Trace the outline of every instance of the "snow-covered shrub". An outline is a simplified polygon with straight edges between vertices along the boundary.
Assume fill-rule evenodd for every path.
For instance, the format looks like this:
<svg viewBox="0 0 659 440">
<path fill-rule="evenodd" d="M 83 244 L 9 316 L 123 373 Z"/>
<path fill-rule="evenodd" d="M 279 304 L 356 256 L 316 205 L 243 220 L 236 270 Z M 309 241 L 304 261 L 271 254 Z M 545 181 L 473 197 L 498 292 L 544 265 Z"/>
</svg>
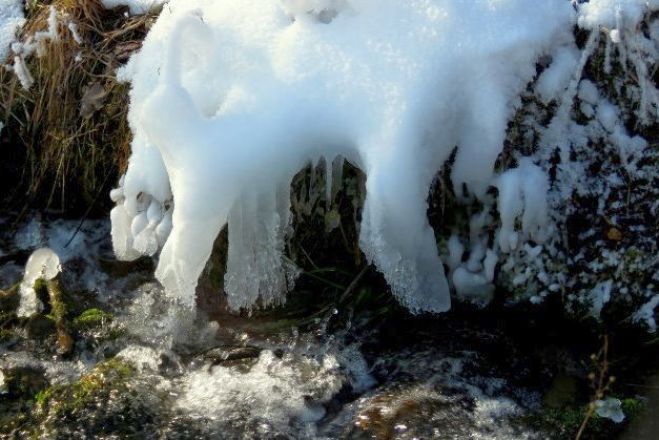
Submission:
<svg viewBox="0 0 659 440">
<path fill-rule="evenodd" d="M 397 298 L 413 311 L 443 311 L 449 307 L 449 288 L 426 215 L 428 190 L 437 171 L 458 144 L 452 175 L 454 186 L 482 196 L 491 182 L 494 163 L 502 148 L 507 122 L 520 102 L 518 96 L 535 74 L 535 62 L 556 43 L 570 37 L 573 17 L 571 4 L 513 0 L 496 2 L 380 1 L 323 2 L 300 8 L 300 2 L 260 1 L 198 1 L 171 1 L 150 32 L 139 55 L 135 56 L 121 75 L 132 82 L 130 121 L 134 134 L 133 153 L 123 187 L 114 195 L 119 204 L 112 212 L 114 247 L 122 259 L 155 252 L 163 245 L 157 275 L 170 294 L 191 305 L 198 278 L 210 254 L 214 238 L 225 223 L 230 224 L 226 287 L 231 306 L 249 306 L 259 298 L 265 305 L 278 300 L 290 285 L 290 271 L 282 256 L 289 215 L 289 189 L 292 176 L 308 162 L 323 156 L 331 160 L 339 153 L 367 174 L 367 190 L 359 242 L 368 259 L 383 273 Z M 171 215 L 172 233 L 157 235 L 161 217 L 168 224 Z M 163 208 L 173 196 L 172 208 L 165 213 Z"/>
<path fill-rule="evenodd" d="M 290 183 L 297 170 L 324 157 L 327 164 L 340 155 L 365 173 L 367 180 L 359 243 L 364 254 L 384 275 L 397 299 L 414 312 L 448 310 L 450 285 L 460 297 L 486 303 L 496 284 L 514 292 L 514 298 L 538 302 L 552 292 L 561 292 L 572 305 L 584 304 L 597 316 L 609 299 L 629 292 L 630 298 L 651 297 L 652 283 L 625 273 L 638 267 L 629 260 L 640 245 L 643 271 L 656 265 L 656 235 L 640 229 L 653 227 L 640 213 L 656 213 L 656 156 L 643 131 L 657 122 L 657 90 L 652 76 L 659 32 L 657 21 L 648 19 L 659 3 L 645 0 L 584 2 L 526 0 L 470 1 L 277 0 L 247 1 L 170 0 L 139 52 L 119 74 L 132 84 L 129 118 L 134 137 L 128 172 L 112 196 L 117 205 L 112 212 L 114 247 L 120 259 L 160 253 L 157 275 L 170 295 L 191 306 L 196 285 L 220 228 L 229 223 L 229 246 L 225 288 L 232 308 L 279 303 L 298 273 L 283 256 L 290 215 Z M 426 217 L 428 193 L 440 168 L 449 166 L 452 191 L 463 205 L 479 208 L 448 237 L 436 237 Z M 603 238 L 584 241 L 600 221 L 607 223 Z M 634 194 L 624 189 L 635 183 L 645 185 Z M 572 227 L 583 216 L 589 227 Z"/>
</svg>

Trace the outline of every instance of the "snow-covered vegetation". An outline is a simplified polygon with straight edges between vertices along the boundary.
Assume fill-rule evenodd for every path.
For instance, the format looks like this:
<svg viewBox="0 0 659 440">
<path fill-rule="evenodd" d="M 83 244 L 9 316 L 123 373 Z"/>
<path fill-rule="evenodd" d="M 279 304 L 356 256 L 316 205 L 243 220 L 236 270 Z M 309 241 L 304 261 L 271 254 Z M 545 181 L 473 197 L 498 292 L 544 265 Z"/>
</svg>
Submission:
<svg viewBox="0 0 659 440">
<path fill-rule="evenodd" d="M 646 0 L 57 0 L 0 2 L 0 148 L 0 201 L 0 437 L 327 438 L 616 438 L 622 431 L 631 438 L 654 421 L 651 371 L 656 371 L 659 252 L 658 96 L 659 2 Z M 453 303 L 454 311 L 436 316 L 414 315 L 445 310 Z"/>
<path fill-rule="evenodd" d="M 465 4 L 355 2 L 317 5 L 303 13 L 298 2 L 171 2 L 150 33 L 140 54 L 132 59 L 121 75 L 132 82 L 130 121 L 134 132 L 133 155 L 113 215 L 115 246 L 120 258 L 154 253 L 159 243 L 163 246 L 157 275 L 171 294 L 190 304 L 197 280 L 211 252 L 213 240 L 225 223 L 229 222 L 229 255 L 226 285 L 231 304 L 241 307 L 252 305 L 259 298 L 266 304 L 279 302 L 295 272 L 288 268 L 282 254 L 289 215 L 288 192 L 293 175 L 309 162 L 342 155 L 367 174 L 367 193 L 361 225 L 360 245 L 367 256 L 385 276 L 398 300 L 414 311 L 443 311 L 449 307 L 449 289 L 426 214 L 429 186 L 457 143 L 460 147 L 453 165 L 453 183 L 482 196 L 491 180 L 494 163 L 502 147 L 506 124 L 519 100 L 518 96 L 535 73 L 535 61 L 556 41 L 571 36 L 571 7 L 567 2 L 558 6 L 542 2 L 504 2 L 496 8 L 480 2 Z M 157 240 L 156 227 L 167 203 L 171 203 L 173 229 L 166 241 Z M 544 219 L 529 217 L 529 228 L 538 228 Z M 148 212 L 159 213 L 148 221 Z"/>
<path fill-rule="evenodd" d="M 129 119 L 134 136 L 129 169 L 111 198 L 118 204 L 112 213 L 114 247 L 123 260 L 161 251 L 157 275 L 171 296 L 192 305 L 196 285 L 220 228 L 229 223 L 229 248 L 225 289 L 234 308 L 280 303 L 298 272 L 284 256 L 285 236 L 289 231 L 289 190 L 292 176 L 307 164 L 343 157 L 363 171 L 367 179 L 359 242 L 367 258 L 383 273 L 397 299 L 412 311 L 444 311 L 450 307 L 450 285 L 460 298 L 485 302 L 497 284 L 515 293 L 510 298 L 538 302 L 555 291 L 562 294 L 568 307 L 587 306 L 595 316 L 612 297 L 624 297 L 631 302 L 652 304 L 657 263 L 656 228 L 657 149 L 645 138 L 657 120 L 658 96 L 653 70 L 658 53 L 659 22 L 649 15 L 659 8 L 659 2 L 595 0 L 589 2 L 508 0 L 494 2 L 428 1 L 170 1 L 137 53 L 119 75 L 132 85 Z M 449 166 L 453 193 L 472 218 L 447 237 L 436 237 L 426 218 L 429 189 L 443 166 Z M 581 219 L 586 224 L 571 238 L 569 225 Z M 652 327 L 652 312 L 637 314 Z"/>
<path fill-rule="evenodd" d="M 450 307 L 449 293 L 476 304 L 486 304 L 499 288 L 513 301 L 541 302 L 550 295 L 559 295 L 568 310 L 600 317 L 612 303 L 625 303 L 629 319 L 655 329 L 655 309 L 659 303 L 657 245 L 657 112 L 658 2 L 646 0 L 447 2 L 378 2 L 363 0 L 274 0 L 262 2 L 213 2 L 199 0 L 168 2 L 141 49 L 117 75 L 131 85 L 130 123 L 133 135 L 131 164 L 111 198 L 118 204 L 112 213 L 114 245 L 120 259 L 161 253 L 157 274 L 171 296 L 191 305 L 195 288 L 219 230 L 229 223 L 229 247 L 225 288 L 232 308 L 281 303 L 301 272 L 285 254 L 291 223 L 289 189 L 294 175 L 307 164 L 327 163 L 325 200 L 329 208 L 345 159 L 366 174 L 366 201 L 357 217 L 360 249 L 385 277 L 398 300 L 412 311 L 442 311 Z M 74 63 L 86 63 L 85 32 L 78 29 L 79 19 L 54 5 L 44 8 L 43 24 L 17 35 L 23 16 L 21 1 L 5 1 L 0 13 L 2 68 L 17 77 L 26 92 L 42 73 L 39 60 L 51 47 L 65 42 L 78 51 Z M 102 1 L 104 6 L 139 14 L 161 10 L 165 1 Z M 426 213 L 437 219 L 437 207 L 427 203 L 438 186 L 448 195 L 449 204 L 442 207 L 443 226 L 429 225 Z M 107 93 L 94 83 L 83 96 L 97 110 Z"/>
<path fill-rule="evenodd" d="M 0 3 L 0 60 L 6 59 L 10 44 L 15 40 L 17 31 L 24 24 L 24 18 L 22 5 L 20 1 L 16 0 L 2 0 Z"/>
</svg>

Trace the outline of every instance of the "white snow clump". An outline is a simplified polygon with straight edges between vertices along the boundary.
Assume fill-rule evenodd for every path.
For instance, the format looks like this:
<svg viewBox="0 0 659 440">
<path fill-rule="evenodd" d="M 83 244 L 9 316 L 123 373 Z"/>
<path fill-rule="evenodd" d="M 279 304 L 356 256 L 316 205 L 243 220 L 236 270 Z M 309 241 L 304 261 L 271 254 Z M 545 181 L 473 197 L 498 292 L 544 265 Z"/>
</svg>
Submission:
<svg viewBox="0 0 659 440">
<path fill-rule="evenodd" d="M 128 6 L 131 15 L 141 15 L 156 11 L 169 0 L 101 0 L 102 5 L 107 9 L 112 9 L 121 6 Z"/>
<path fill-rule="evenodd" d="M 622 410 L 622 402 L 618 399 L 609 397 L 603 400 L 598 400 L 595 402 L 596 410 L 597 415 L 601 417 L 610 419 L 616 423 L 620 423 L 624 420 L 625 416 Z"/>
<path fill-rule="evenodd" d="M 3 63 L 9 54 L 10 45 L 15 41 L 17 32 L 24 23 L 23 2 L 20 0 L 0 0 L 0 63 Z"/>
<path fill-rule="evenodd" d="M 117 257 L 128 260 L 162 250 L 156 273 L 169 295 L 192 307 L 197 281 L 211 253 L 214 239 L 225 224 L 229 225 L 229 249 L 225 287 L 231 307 L 249 307 L 259 299 L 264 306 L 282 301 L 297 272 L 282 258 L 289 221 L 289 192 L 292 176 L 310 162 L 343 156 L 368 176 L 359 243 L 366 256 L 382 272 L 398 300 L 414 312 L 442 312 L 450 307 L 449 287 L 426 214 L 429 189 L 436 174 L 457 146 L 451 177 L 460 198 L 468 192 L 482 198 L 489 186 L 495 183 L 506 197 L 502 204 L 505 223 L 498 242 L 505 248 L 515 245 L 510 221 L 520 215 L 528 234 L 539 234 L 544 220 L 541 205 L 547 185 L 530 162 L 495 181 L 493 167 L 503 147 L 507 123 L 520 104 L 519 95 L 535 75 L 538 57 L 551 54 L 559 42 L 571 41 L 575 13 L 570 1 L 522 0 L 409 0 L 286 0 L 171 0 L 149 33 L 141 50 L 118 75 L 132 84 L 129 120 L 134 137 L 127 174 L 111 196 L 117 204 L 111 213 L 113 241 Z M 490 257 L 486 277 L 491 279 L 494 268 Z"/>
<path fill-rule="evenodd" d="M 650 332 L 654 333 L 657 329 L 654 310 L 659 306 L 659 294 L 655 295 L 646 303 L 634 314 L 632 318 L 634 322 L 644 322 L 647 326 Z"/>
<path fill-rule="evenodd" d="M 47 42 L 55 42 L 59 40 L 58 25 L 59 25 L 58 12 L 52 4 L 49 8 L 49 13 L 47 21 L 48 26 L 46 30 L 36 32 L 24 41 L 16 41 L 11 44 L 11 52 L 13 56 L 13 65 L 5 65 L 4 67 L 12 71 L 17 76 L 22 87 L 26 90 L 30 88 L 34 82 L 33 78 L 26 63 L 26 59 L 30 56 L 36 53 L 37 57 L 44 57 Z"/>
<path fill-rule="evenodd" d="M 19 286 L 20 302 L 17 314 L 20 317 L 28 317 L 41 310 L 42 305 L 38 298 L 34 289 L 34 284 L 38 279 L 42 279 L 46 281 L 51 280 L 56 277 L 61 270 L 60 260 L 58 255 L 50 248 L 45 247 L 36 250 L 30 256 L 26 264 L 23 280 Z"/>
</svg>

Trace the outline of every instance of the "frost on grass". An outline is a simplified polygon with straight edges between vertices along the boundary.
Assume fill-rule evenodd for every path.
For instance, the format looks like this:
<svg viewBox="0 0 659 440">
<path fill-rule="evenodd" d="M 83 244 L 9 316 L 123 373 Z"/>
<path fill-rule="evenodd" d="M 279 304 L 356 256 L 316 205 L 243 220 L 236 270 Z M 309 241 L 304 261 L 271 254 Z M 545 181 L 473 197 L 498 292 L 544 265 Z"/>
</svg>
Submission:
<svg viewBox="0 0 659 440">
<path fill-rule="evenodd" d="M 44 31 L 39 31 L 28 37 L 23 41 L 14 41 L 13 35 L 10 41 L 11 45 L 11 55 L 13 59 L 13 63 L 3 65 L 4 68 L 14 72 L 22 86 L 26 90 L 30 88 L 34 83 L 34 79 L 31 74 L 27 65 L 26 59 L 34 54 L 38 57 L 42 57 L 45 53 L 46 43 L 59 40 L 59 16 L 57 10 L 54 6 L 50 6 L 47 22 L 47 27 Z M 1 57 L 0 62 L 4 62 L 5 57 Z M 20 8 L 22 11 L 22 4 Z"/>
<path fill-rule="evenodd" d="M 63 32 L 68 32 L 77 45 L 83 44 L 77 25 L 68 14 L 64 13 L 54 5 L 48 6 L 48 15 L 45 25 L 45 29 L 37 31 L 30 35 L 26 35 L 22 40 L 16 39 L 19 28 L 26 22 L 23 16 L 23 1 L 14 2 L 12 7 L 12 0 L 0 0 L 0 67 L 12 72 L 16 75 L 23 89 L 27 90 L 32 87 L 34 80 L 28 66 L 27 60 L 34 56 L 41 58 L 47 55 L 47 44 L 59 43 Z M 2 2 L 7 3 L 5 7 Z"/>
<path fill-rule="evenodd" d="M 545 222 L 535 188 L 514 188 L 510 185 L 537 184 L 542 192 L 547 184 L 532 163 L 523 164 L 509 176 L 496 179 L 492 170 L 503 147 L 507 123 L 521 104 L 520 95 L 536 74 L 536 61 L 571 39 L 575 12 L 570 2 L 537 0 L 463 1 L 341 1 L 171 0 L 151 30 L 142 49 L 119 75 L 132 83 L 129 119 L 134 136 L 128 172 L 112 196 L 117 204 L 112 213 L 114 247 L 119 258 L 130 259 L 162 249 L 156 275 L 171 296 L 192 306 L 195 288 L 219 230 L 229 223 L 229 250 L 225 285 L 231 307 L 279 303 L 293 282 L 296 271 L 283 259 L 284 241 L 289 225 L 289 190 L 292 176 L 307 164 L 342 156 L 367 174 L 366 197 L 358 241 L 367 258 L 383 273 L 397 299 L 412 311 L 442 312 L 450 307 L 449 286 L 426 213 L 428 192 L 434 177 L 457 146 L 451 178 L 459 198 L 485 197 L 489 185 L 500 185 L 514 214 L 522 215 L 526 236 L 538 235 Z M 494 257 L 484 246 L 470 268 L 478 269 L 486 258 L 487 278 L 492 278 Z M 507 247 L 515 243 L 508 219 L 501 240 Z M 470 277 L 453 276 L 469 285 L 481 282 Z"/>
<path fill-rule="evenodd" d="M 10 45 L 15 41 L 17 32 L 24 23 L 23 5 L 21 0 L 0 0 L 0 63 L 4 62 L 9 53 Z"/>
</svg>

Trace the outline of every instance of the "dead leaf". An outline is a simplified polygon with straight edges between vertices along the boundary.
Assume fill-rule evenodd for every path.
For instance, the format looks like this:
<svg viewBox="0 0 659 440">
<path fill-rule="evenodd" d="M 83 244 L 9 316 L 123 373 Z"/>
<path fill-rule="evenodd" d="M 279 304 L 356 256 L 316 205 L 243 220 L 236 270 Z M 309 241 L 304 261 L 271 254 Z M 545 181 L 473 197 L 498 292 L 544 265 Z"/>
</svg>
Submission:
<svg viewBox="0 0 659 440">
<path fill-rule="evenodd" d="M 106 97 L 107 93 L 104 88 L 100 83 L 96 82 L 85 87 L 83 95 L 81 100 L 80 113 L 81 116 L 86 119 L 90 118 L 96 111 L 102 108 L 104 99 Z"/>
<path fill-rule="evenodd" d="M 614 227 L 612 227 L 608 229 L 607 233 L 607 237 L 609 240 L 616 241 L 621 241 L 623 237 L 622 232 L 618 229 Z"/>
</svg>

